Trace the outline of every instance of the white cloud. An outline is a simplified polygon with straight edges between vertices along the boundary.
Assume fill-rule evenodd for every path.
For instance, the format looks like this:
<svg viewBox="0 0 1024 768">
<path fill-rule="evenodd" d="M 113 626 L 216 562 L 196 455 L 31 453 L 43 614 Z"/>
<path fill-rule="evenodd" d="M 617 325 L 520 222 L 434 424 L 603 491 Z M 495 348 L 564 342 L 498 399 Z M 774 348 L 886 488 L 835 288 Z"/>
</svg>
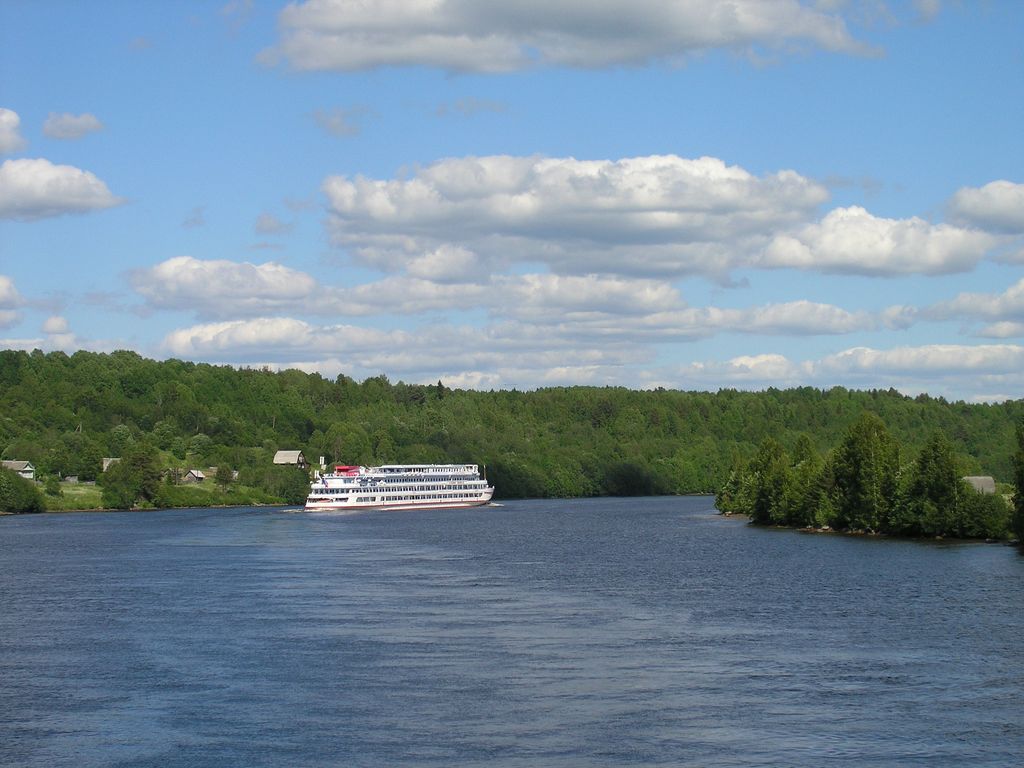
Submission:
<svg viewBox="0 0 1024 768">
<path fill-rule="evenodd" d="M 839 273 L 871 275 L 942 274 L 970 270 L 998 241 L 987 233 L 945 224 L 934 225 L 916 217 L 908 219 L 887 219 L 874 216 L 859 206 L 832 210 L 820 222 L 808 225 L 794 233 L 778 235 L 767 249 L 762 262 L 764 266 L 797 268 Z"/>
<path fill-rule="evenodd" d="M 20 124 L 20 116 L 14 111 L 4 108 L 0 108 L 0 154 L 9 154 L 21 151 L 27 146 L 27 142 L 20 134 L 19 128 Z"/>
<path fill-rule="evenodd" d="M 1024 185 L 1004 180 L 997 180 L 989 183 L 980 188 L 965 187 L 956 192 L 949 204 L 950 215 L 955 221 L 995 232 L 1011 234 L 1024 234 Z"/>
<path fill-rule="evenodd" d="M 719 387 L 725 386 L 747 388 L 758 388 L 766 386 L 786 386 L 795 385 L 803 380 L 807 373 L 806 367 L 791 361 L 782 355 L 771 353 L 754 355 L 739 356 L 723 362 L 696 362 L 681 369 L 678 375 L 684 382 L 704 387 L 714 382 L 714 386 Z"/>
<path fill-rule="evenodd" d="M 359 377 L 383 371 L 417 380 L 435 381 L 442 376 L 455 376 L 467 371 L 481 377 L 498 375 L 508 382 L 511 369 L 522 379 L 541 381 L 557 368 L 618 368 L 651 358 L 650 352 L 629 344 L 605 344 L 598 347 L 584 347 L 536 328 L 507 327 L 486 329 L 446 325 L 422 327 L 414 331 L 376 329 L 346 325 L 314 325 L 292 318 L 260 318 L 197 325 L 167 334 L 162 347 L 172 354 L 188 358 L 246 363 L 270 358 L 309 366 L 311 360 L 342 360 L 345 373 Z"/>
<path fill-rule="evenodd" d="M 115 348 L 123 348 L 123 344 L 110 346 L 81 339 L 71 332 L 66 319 L 60 316 L 50 316 L 44 322 L 41 329 L 44 335 L 33 338 L 16 338 L 0 339 L 0 348 L 25 350 L 40 349 L 44 351 L 62 350 L 67 352 L 71 352 L 82 349 L 93 349 L 97 351 L 110 351 Z M 11 321 L 5 324 L 4 319 L 6 312 L 0 309 L 0 328 L 9 327 L 17 323 L 21 318 L 15 315 Z M 2 278 L 0 278 L 0 288 L 2 288 Z"/>
<path fill-rule="evenodd" d="M 495 299 L 502 314 L 538 321 L 547 318 L 573 320 L 585 316 L 647 315 L 670 310 L 681 306 L 681 300 L 675 288 L 665 282 L 650 280 L 635 280 L 597 276 L 560 276 L 548 274 L 530 274 L 499 279 L 496 283 Z"/>
<path fill-rule="evenodd" d="M 488 304 L 490 289 L 482 284 L 440 283 L 413 277 L 397 276 L 350 288 L 326 291 L 322 299 L 324 305 L 317 309 L 330 313 L 354 315 L 413 314 L 435 311 L 452 311 L 473 309 Z"/>
<path fill-rule="evenodd" d="M 1024 319 L 1024 277 L 1000 294 L 974 293 L 965 292 L 960 294 L 953 300 L 939 304 L 928 310 L 932 317 L 977 317 L 993 319 L 1012 318 Z"/>
<path fill-rule="evenodd" d="M 411 258 L 407 265 L 407 271 L 410 276 L 424 280 L 443 283 L 463 283 L 478 282 L 488 276 L 482 272 L 482 266 L 476 254 L 466 248 L 444 244 L 434 250 Z"/>
<path fill-rule="evenodd" d="M 705 338 L 724 333 L 795 336 L 844 334 L 878 327 L 884 320 L 863 312 L 852 313 L 836 306 L 806 301 L 798 301 L 739 309 L 712 307 L 687 307 L 674 287 L 662 281 L 595 276 L 560 276 L 547 274 L 516 276 L 497 279 L 494 284 L 495 302 L 491 308 L 494 315 L 512 318 L 524 326 L 535 326 L 550 334 L 559 334 L 570 340 L 617 339 L 633 343 Z"/>
<path fill-rule="evenodd" d="M 262 54 L 269 63 L 284 57 L 297 70 L 361 70 L 389 66 L 425 66 L 467 72 L 506 72 L 541 66 L 598 67 L 681 61 L 690 54 L 712 48 L 739 50 L 791 47 L 795 43 L 837 52 L 866 53 L 867 47 L 852 39 L 841 16 L 812 8 L 795 0 L 735 0 L 727 4 L 711 0 L 671 3 L 655 0 L 561 0 L 554 5 L 544 0 L 519 0 L 513 3 L 482 3 L 472 0 L 312 0 L 288 5 L 278 17 L 283 36 L 278 46 Z"/>
<path fill-rule="evenodd" d="M 989 402 L 1006 398 L 993 392 L 1020 391 L 1024 385 L 1024 346 L 1000 344 L 975 346 L 963 345 L 930 345 L 882 350 L 863 347 L 852 348 L 817 360 L 798 361 L 776 353 L 741 356 L 724 361 L 696 362 L 652 376 L 665 385 L 686 388 L 717 388 L 728 386 L 750 389 L 811 385 L 825 388 L 838 385 L 867 388 L 894 388 L 907 394 L 927 393 L 955 396 L 966 391 L 968 400 Z"/>
<path fill-rule="evenodd" d="M 822 373 L 844 374 L 893 375 L 911 374 L 918 377 L 953 374 L 966 375 L 989 374 L 1011 374 L 1024 375 L 1024 346 L 1000 344 L 971 346 L 965 345 L 931 345 L 880 350 L 864 347 L 853 348 L 825 358 L 816 365 Z"/>
<path fill-rule="evenodd" d="M 224 260 L 201 260 L 188 256 L 178 256 L 167 260 L 151 268 L 137 270 L 129 277 L 133 286 L 153 308 L 193 310 L 207 316 L 254 315 L 292 307 L 295 302 L 306 298 L 317 288 L 316 281 L 309 275 L 272 262 L 261 264 L 241 263 Z"/>
<path fill-rule="evenodd" d="M 45 159 L 16 159 L 5 161 L 0 167 L 0 218 L 30 221 L 72 213 L 80 213 L 107 208 L 121 204 L 123 200 L 113 195 L 104 183 L 93 174 L 68 165 L 55 165 Z"/>
<path fill-rule="evenodd" d="M 980 331 L 980 335 L 998 338 L 1006 338 L 1023 335 L 1020 330 L 1024 327 L 1024 277 L 1000 294 L 969 292 L 961 293 L 951 300 L 934 305 L 921 311 L 921 316 L 927 319 L 938 320 L 957 318 L 974 321 L 983 320 L 993 322 Z"/>
<path fill-rule="evenodd" d="M 174 354 L 185 357 L 201 357 L 212 354 L 233 356 L 251 354 L 255 351 L 262 352 L 269 350 L 279 353 L 292 348 L 308 348 L 314 338 L 314 329 L 307 323 L 290 318 L 259 318 L 250 320 L 239 320 L 199 325 L 171 332 L 164 338 L 164 347 Z"/>
<path fill-rule="evenodd" d="M 989 338 L 1011 338 L 1024 337 L 1024 322 L 1004 321 L 1000 321 L 984 326 L 978 333 L 979 336 Z"/>
<path fill-rule="evenodd" d="M 10 278 L 4 275 L 0 275 L 0 308 L 11 308 L 20 306 L 22 299 L 13 282 Z"/>
<path fill-rule="evenodd" d="M 91 133 L 101 131 L 104 127 L 100 120 L 90 113 L 75 115 L 67 113 L 56 113 L 50 112 L 43 125 L 43 133 L 52 138 L 64 140 L 71 140 L 80 138 Z"/>
<path fill-rule="evenodd" d="M 51 316 L 47 318 L 42 327 L 43 332 L 50 335 L 59 334 L 66 334 L 69 330 L 68 322 L 63 316 Z"/>
<path fill-rule="evenodd" d="M 20 319 L 20 315 L 16 310 L 23 305 L 23 300 L 11 279 L 4 275 L 0 275 L 0 328 L 6 328 L 13 327 Z"/>
<path fill-rule="evenodd" d="M 470 251 L 486 262 L 498 265 L 514 262 L 543 262 L 560 274 L 616 273 L 653 276 L 703 274 L 721 277 L 732 268 L 750 261 L 776 230 L 804 223 L 829 194 L 823 186 L 788 170 L 758 177 L 711 157 L 690 160 L 671 155 L 630 158 L 614 161 L 581 161 L 571 158 L 493 156 L 447 159 L 412 171 L 409 175 L 391 180 L 329 176 L 322 185 L 331 209 L 330 226 L 335 244 L 351 248 L 365 263 L 386 270 L 400 269 L 418 257 L 446 245 Z"/>
</svg>

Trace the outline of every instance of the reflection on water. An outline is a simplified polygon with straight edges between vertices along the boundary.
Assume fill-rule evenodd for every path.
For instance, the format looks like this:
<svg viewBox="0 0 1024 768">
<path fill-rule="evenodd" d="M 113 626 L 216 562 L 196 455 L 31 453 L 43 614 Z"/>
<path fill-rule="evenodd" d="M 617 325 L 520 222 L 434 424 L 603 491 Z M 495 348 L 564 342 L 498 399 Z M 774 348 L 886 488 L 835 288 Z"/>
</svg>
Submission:
<svg viewBox="0 0 1024 768">
<path fill-rule="evenodd" d="M 346 765 L 490 766 L 1015 765 L 1024 748 L 1024 559 L 1010 547 L 879 541 L 761 530 L 715 515 L 708 498 L 507 502 L 502 508 L 336 516 L 253 509 L 38 516 L 0 519 L 0 679 L 0 764 L 7 766 Z"/>
</svg>

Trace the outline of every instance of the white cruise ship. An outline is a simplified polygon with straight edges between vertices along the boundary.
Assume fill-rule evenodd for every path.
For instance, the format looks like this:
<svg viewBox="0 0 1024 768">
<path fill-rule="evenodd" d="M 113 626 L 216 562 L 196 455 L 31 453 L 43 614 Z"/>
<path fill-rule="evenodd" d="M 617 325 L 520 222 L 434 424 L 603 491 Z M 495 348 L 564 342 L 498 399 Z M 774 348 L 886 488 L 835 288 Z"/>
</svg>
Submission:
<svg viewBox="0 0 1024 768">
<path fill-rule="evenodd" d="M 388 510 L 435 509 L 479 506 L 489 503 L 494 491 L 475 464 L 384 465 L 377 467 L 347 466 L 337 465 L 332 473 L 318 474 L 312 483 L 305 507 L 305 511 L 338 511 L 367 509 Z"/>
</svg>

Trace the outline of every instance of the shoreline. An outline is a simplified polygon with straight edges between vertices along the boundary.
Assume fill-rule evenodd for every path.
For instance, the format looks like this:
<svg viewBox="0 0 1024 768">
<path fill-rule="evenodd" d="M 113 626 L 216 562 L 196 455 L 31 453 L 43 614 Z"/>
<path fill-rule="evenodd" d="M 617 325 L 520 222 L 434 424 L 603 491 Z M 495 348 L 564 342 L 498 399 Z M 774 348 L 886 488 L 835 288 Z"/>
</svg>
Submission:
<svg viewBox="0 0 1024 768">
<path fill-rule="evenodd" d="M 963 538 L 936 536 L 903 536 L 878 532 L 846 530 L 837 530 L 827 526 L 819 528 L 811 527 L 796 527 L 780 525 L 765 525 L 753 523 L 750 516 L 742 513 L 730 513 L 718 512 L 720 516 L 727 518 L 737 518 L 746 520 L 748 524 L 767 530 L 793 532 L 808 535 L 826 535 L 879 540 L 907 541 L 938 544 L 945 543 L 951 543 L 1000 544 L 1012 546 L 1020 546 L 1024 543 L 1014 539 L 1003 540 L 999 539 Z"/>
</svg>

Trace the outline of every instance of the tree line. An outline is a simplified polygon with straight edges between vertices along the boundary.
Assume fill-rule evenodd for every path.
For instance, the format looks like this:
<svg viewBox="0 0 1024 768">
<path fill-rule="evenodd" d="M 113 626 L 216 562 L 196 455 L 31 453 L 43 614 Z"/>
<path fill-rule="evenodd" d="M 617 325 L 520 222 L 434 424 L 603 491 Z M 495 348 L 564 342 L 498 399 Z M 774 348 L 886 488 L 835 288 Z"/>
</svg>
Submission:
<svg viewBox="0 0 1024 768">
<path fill-rule="evenodd" d="M 1017 446 L 1011 461 L 1014 468 L 1013 506 L 1008 505 L 1002 493 L 979 492 L 965 480 L 953 446 L 943 432 L 933 432 L 910 462 L 902 461 L 901 446 L 878 416 L 866 412 L 849 427 L 841 442 L 822 458 L 808 439 L 800 439 L 791 453 L 771 437 L 764 439 L 753 458 L 734 469 L 716 497 L 717 507 L 726 514 L 745 514 L 758 524 L 920 537 L 945 537 L 991 539 L 1024 538 L 1024 421 L 1016 427 Z"/>
<path fill-rule="evenodd" d="M 101 479 L 102 457 L 147 456 L 160 471 L 215 467 L 239 471 L 236 486 L 267 499 L 295 493 L 296 481 L 275 476 L 271 458 L 278 449 L 302 450 L 309 460 L 350 464 L 471 462 L 484 465 L 501 498 L 716 493 L 729 481 L 732 470 L 755 458 L 766 438 L 774 439 L 790 457 L 807 448 L 824 457 L 863 413 L 876 414 L 909 454 L 920 451 L 935 431 L 947 435 L 962 473 L 992 475 L 1005 483 L 1013 477 L 1014 425 L 1024 417 L 1024 400 L 980 405 L 926 396 L 908 397 L 893 390 L 853 391 L 846 388 L 700 392 L 580 386 L 529 390 L 478 391 L 392 381 L 382 374 L 358 382 L 344 375 L 329 379 L 314 373 L 207 365 L 178 360 L 154 361 L 132 352 L 38 352 L 0 351 L 0 457 L 32 461 L 42 479 L 75 476 L 84 481 Z M 155 499 L 177 493 L 165 482 L 161 488 L 138 491 Z"/>
</svg>

